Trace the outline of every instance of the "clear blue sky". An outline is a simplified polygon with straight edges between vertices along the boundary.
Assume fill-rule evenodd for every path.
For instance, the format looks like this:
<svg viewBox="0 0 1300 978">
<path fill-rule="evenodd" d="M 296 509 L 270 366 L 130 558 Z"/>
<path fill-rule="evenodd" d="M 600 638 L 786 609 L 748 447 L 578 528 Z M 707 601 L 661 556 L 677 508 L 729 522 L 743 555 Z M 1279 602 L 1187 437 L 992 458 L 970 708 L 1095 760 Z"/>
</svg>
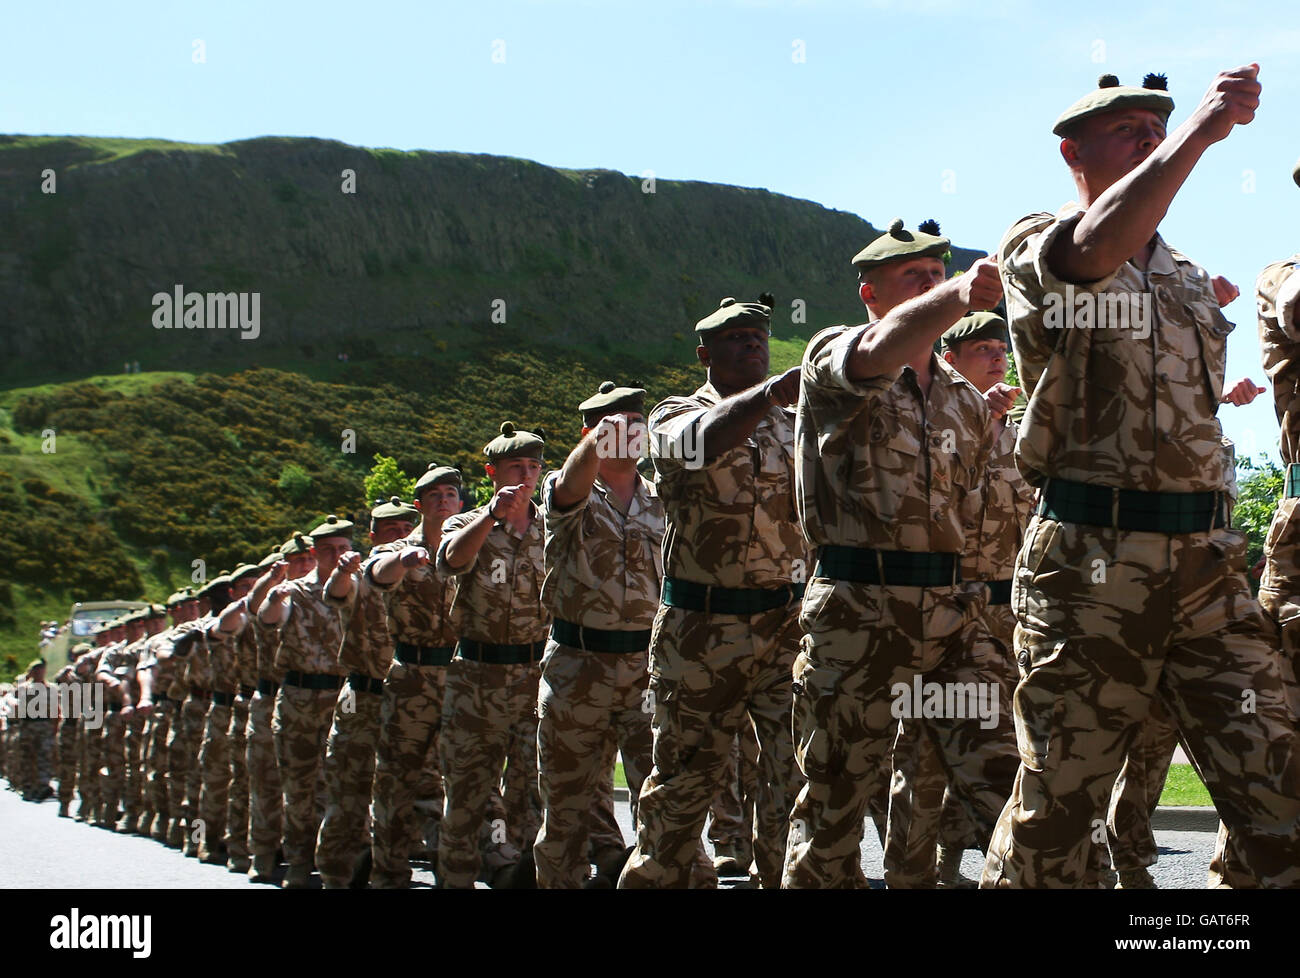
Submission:
<svg viewBox="0 0 1300 978">
<path fill-rule="evenodd" d="M 1300 25 L 1296 2 L 1096 2 L 1076 6 L 1020 0 L 868 0 L 864 2 L 573 2 L 322 3 L 8 3 L 0 43 L 0 132 L 108 135 L 214 142 L 271 134 L 327 137 L 363 145 L 505 154 L 547 163 L 761 187 L 859 214 L 879 226 L 900 215 L 911 225 L 933 215 L 960 246 L 992 249 L 1014 218 L 1072 200 L 1073 189 L 1049 128 L 1058 114 L 1107 70 L 1136 85 L 1147 70 L 1167 73 L 1177 106 L 1171 127 L 1193 108 L 1217 70 L 1254 60 L 1265 89 L 1257 121 L 1210 150 L 1179 196 L 1161 231 L 1174 247 L 1238 284 L 1244 295 L 1226 311 L 1238 326 L 1230 342 L 1229 376 L 1260 379 L 1252 285 L 1262 265 L 1300 250 L 1300 193 L 1289 177 L 1300 150 Z M 1244 450 L 1273 451 L 1277 430 L 1269 396 L 1248 407 L 1222 409 L 1225 430 Z M 194 63 L 195 40 L 203 41 L 205 63 Z"/>
</svg>

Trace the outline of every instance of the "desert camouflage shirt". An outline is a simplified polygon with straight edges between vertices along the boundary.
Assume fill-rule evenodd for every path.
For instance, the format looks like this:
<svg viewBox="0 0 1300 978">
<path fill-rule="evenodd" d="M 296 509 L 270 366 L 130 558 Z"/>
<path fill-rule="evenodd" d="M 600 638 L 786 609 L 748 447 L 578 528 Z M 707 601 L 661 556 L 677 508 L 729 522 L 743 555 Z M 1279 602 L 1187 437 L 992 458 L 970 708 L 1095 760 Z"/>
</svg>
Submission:
<svg viewBox="0 0 1300 978">
<path fill-rule="evenodd" d="M 805 531 L 811 543 L 918 552 L 962 553 L 966 546 L 967 525 L 978 519 L 983 473 L 993 444 L 987 408 L 980 392 L 947 363 L 931 353 L 931 384 L 928 396 L 922 393 L 915 370 L 905 365 L 893 374 L 853 381 L 847 376 L 848 360 L 860 337 L 874 325 L 870 323 L 854 327 L 840 326 L 821 331 L 810 342 L 803 359 L 797 433 L 799 461 L 797 498 Z"/>
<path fill-rule="evenodd" d="M 1007 580 L 1012 577 L 1016 558 L 1022 543 L 1025 529 L 1032 517 L 1036 494 L 1020 474 L 1015 464 L 1015 448 L 1018 426 L 1008 418 L 994 445 L 986 467 L 980 509 L 974 521 L 966 524 L 968 544 L 962 559 L 962 575 L 965 580 Z"/>
<path fill-rule="evenodd" d="M 455 579 L 440 573 L 432 562 L 424 567 L 408 569 L 399 584 L 385 594 L 388 613 L 388 626 L 394 640 L 418 646 L 441 647 L 454 645 L 459 637 L 451 613 L 456 587 Z M 419 525 L 405 539 L 377 547 L 376 551 L 391 549 L 399 550 L 409 546 L 426 547 L 423 529 Z"/>
<path fill-rule="evenodd" d="M 268 680 L 278 684 L 283 680 L 285 669 L 277 664 L 277 660 L 281 637 L 278 627 L 264 625 L 257 616 L 252 615 L 248 629 L 256 634 L 256 652 L 255 673 L 258 682 Z"/>
<path fill-rule="evenodd" d="M 338 655 L 342 640 L 342 621 L 338 610 L 325 602 L 323 585 L 317 578 L 318 571 L 314 569 L 305 576 L 284 582 L 291 597 L 291 607 L 288 617 L 279 627 L 280 643 L 275 662 L 279 669 L 314 674 L 342 675 L 347 672 L 339 665 Z"/>
<path fill-rule="evenodd" d="M 541 604 L 541 591 L 544 575 L 544 546 L 541 514 L 530 503 L 534 516 L 525 534 L 521 535 L 510 524 L 497 522 L 488 535 L 475 560 L 463 568 L 453 569 L 446 560 L 449 537 L 467 525 L 480 514 L 481 508 L 452 516 L 445 521 L 436 560 L 438 572 L 458 578 L 452 613 L 459 637 L 481 642 L 503 644 L 527 644 L 544 640 L 549 632 L 550 617 Z"/>
<path fill-rule="evenodd" d="M 246 625 L 235 638 L 235 675 L 237 684 L 242 687 L 255 687 L 258 681 L 257 666 L 259 651 L 259 633 L 255 615 L 250 614 Z"/>
<path fill-rule="evenodd" d="M 213 688 L 213 671 L 210 659 L 211 653 L 209 641 L 209 631 L 215 627 L 217 617 L 209 613 L 201 616 L 196 622 L 197 637 L 190 649 L 183 666 L 183 682 L 189 686 L 210 692 Z"/>
<path fill-rule="evenodd" d="M 372 678 L 383 679 L 393 659 L 393 643 L 388 628 L 385 593 L 392 590 L 392 585 L 381 585 L 370 576 L 374 564 L 385 552 L 376 547 L 363 561 L 357 573 L 352 575 L 353 583 L 347 599 L 338 599 L 325 592 L 325 601 L 342 614 L 343 636 L 338 655 L 338 663 L 346 672 L 357 672 Z"/>
<path fill-rule="evenodd" d="M 1154 250 L 1145 272 L 1130 261 L 1098 282 L 1068 285 L 1053 274 L 1046 259 L 1057 236 L 1071 233 L 1082 209 L 1072 203 L 1055 217 L 1044 213 L 1029 216 L 1012 227 L 999 248 L 1011 336 L 1019 374 L 1029 400 L 1017 448 L 1017 466 L 1033 486 L 1055 478 L 1144 491 L 1191 492 L 1222 491 L 1226 481 L 1217 412 L 1224 385 L 1227 335 L 1234 327 L 1221 313 L 1207 272 L 1156 237 Z"/>
<path fill-rule="evenodd" d="M 662 543 L 665 527 L 664 511 L 652 483 L 638 475 L 635 493 L 626 512 L 598 475 L 590 495 L 566 511 L 557 509 L 553 499 L 560 472 L 550 472 L 542 486 L 542 510 L 545 526 L 545 551 L 546 573 L 542 594 L 543 605 L 557 618 L 590 628 L 620 631 L 636 631 L 650 628 L 658 607 L 662 573 Z"/>
<path fill-rule="evenodd" d="M 700 443 L 700 425 L 706 412 L 725 398 L 709 382 L 689 396 L 668 398 L 655 406 L 648 418 L 656 487 L 663 504 L 667 522 L 664 549 L 664 575 L 715 586 L 754 589 L 801 583 L 811 576 L 807 547 L 797 521 L 794 500 L 794 411 L 772 406 L 747 440 L 716 458 L 707 458 L 708 446 Z"/>
<path fill-rule="evenodd" d="M 1300 253 L 1286 260 L 1271 264 L 1263 270 L 1256 283 L 1258 323 L 1262 363 L 1272 385 L 1276 412 L 1281 430 L 1280 453 L 1284 464 L 1300 462 Z M 1296 499 L 1283 497 L 1274 515 L 1265 546 L 1266 564 L 1259 595 L 1261 604 L 1276 621 L 1285 622 L 1300 614 L 1300 516 Z"/>
<path fill-rule="evenodd" d="M 213 616 L 206 627 L 200 640 L 206 653 L 205 660 L 211 689 L 225 693 L 235 693 L 239 685 L 238 664 L 238 652 L 239 636 L 221 637 L 217 629 L 218 617 Z"/>
<path fill-rule="evenodd" d="M 152 691 L 155 698 L 165 696 L 173 699 L 184 700 L 188 694 L 188 685 L 184 678 L 186 660 L 195 649 L 195 645 L 187 637 L 199 627 L 199 622 L 195 620 L 179 624 L 166 629 L 150 639 L 138 668 L 142 669 L 149 668 L 154 672 Z M 178 647 L 184 650 L 184 654 L 178 654 Z"/>
</svg>

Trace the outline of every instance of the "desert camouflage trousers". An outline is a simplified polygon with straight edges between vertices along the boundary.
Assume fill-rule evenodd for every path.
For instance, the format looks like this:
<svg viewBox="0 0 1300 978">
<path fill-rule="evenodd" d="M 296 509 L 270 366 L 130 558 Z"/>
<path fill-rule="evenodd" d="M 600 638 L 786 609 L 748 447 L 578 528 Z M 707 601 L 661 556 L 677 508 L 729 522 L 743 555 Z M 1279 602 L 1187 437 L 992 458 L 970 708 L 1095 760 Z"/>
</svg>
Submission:
<svg viewBox="0 0 1300 978">
<path fill-rule="evenodd" d="M 584 651 L 550 640 L 543 660 L 537 700 L 539 785 L 543 813 L 541 828 L 533 849 L 540 888 L 580 888 L 586 880 L 591 857 L 590 832 L 602 792 L 612 798 L 613 746 L 621 752 L 635 820 L 637 795 L 649 770 L 653 739 L 648 696 L 648 652 L 616 654 Z"/>
<path fill-rule="evenodd" d="M 707 837 L 713 845 L 735 853 L 738 861 L 745 866 L 751 865 L 753 856 L 753 818 L 759 783 L 757 766 L 758 748 L 752 725 L 742 724 L 732 743 L 730 752 L 710 808 Z"/>
<path fill-rule="evenodd" d="M 125 788 L 125 735 L 127 720 L 118 709 L 106 712 L 102 730 L 101 761 L 100 775 L 101 781 L 101 802 L 106 818 L 116 821 L 118 808 Z"/>
<path fill-rule="evenodd" d="M 283 848 L 286 862 L 292 867 L 312 865 L 321 812 L 318 806 L 319 783 L 322 774 L 325 746 L 339 693 L 336 689 L 308 689 L 282 684 L 276 697 L 272 723 L 276 758 L 279 768 L 284 808 Z"/>
<path fill-rule="evenodd" d="M 89 726 L 84 719 L 79 721 L 80 729 L 80 752 L 77 783 L 80 802 L 77 816 L 78 820 L 87 821 L 93 820 L 101 801 L 101 782 L 99 770 L 102 762 L 103 752 L 102 728 Z"/>
<path fill-rule="evenodd" d="M 259 691 L 255 693 L 250 705 L 246 737 L 246 765 L 249 783 L 249 816 L 248 847 L 252 856 L 274 856 L 282 841 L 284 807 L 279 766 L 276 755 L 272 721 L 276 698 L 275 694 L 265 694 Z"/>
<path fill-rule="evenodd" d="M 759 786 L 756 801 L 754 857 L 763 887 L 778 887 L 790 809 L 800 785 L 791 736 L 791 668 L 800 635 L 794 604 L 751 615 L 709 615 L 660 604 L 652 629 L 648 702 L 652 709 L 653 769 L 640 790 L 636 847 L 623 870 L 620 888 L 684 888 L 699 881 L 703 831 L 708 810 L 723 775 L 734 739 L 743 725 L 751 724 L 759 746 Z"/>
<path fill-rule="evenodd" d="M 25 792 L 34 792 L 49 785 L 52 777 L 55 742 L 55 721 L 47 719 L 19 719 L 19 742 L 20 768 L 19 787 Z"/>
<path fill-rule="evenodd" d="M 1161 699 L 1152 698 L 1149 715 L 1142 723 L 1126 755 L 1109 800 L 1106 820 L 1108 841 L 1113 868 L 1120 872 L 1144 868 L 1157 863 L 1158 850 L 1151 826 L 1151 821 L 1167 778 L 1179 737 L 1178 728 L 1170 719 Z"/>
<path fill-rule="evenodd" d="M 226 827 L 228 858 L 232 860 L 247 858 L 249 854 L 248 838 L 250 793 L 247 763 L 247 727 L 251 701 L 239 695 L 235 700 L 230 712 L 230 722 L 227 734 L 229 743 L 230 784 L 226 818 Z"/>
<path fill-rule="evenodd" d="M 125 778 L 122 803 L 126 815 L 133 822 L 140 816 L 144 807 L 144 776 L 143 761 L 145 730 L 147 718 L 134 711 L 125 721 L 123 741 L 125 765 Z"/>
<path fill-rule="evenodd" d="M 165 823 L 170 813 L 168 790 L 168 764 L 169 760 L 168 741 L 176 707 L 172 700 L 155 702 L 145 725 L 143 766 L 146 774 L 144 809 Z"/>
<path fill-rule="evenodd" d="M 1300 750 L 1276 651 L 1244 576 L 1245 537 L 1233 529 L 1171 535 L 1062 523 L 1039 516 L 1031 522 L 1017 564 L 1012 597 L 1018 623 L 1014 638 L 1020 673 L 1014 707 L 1021 762 L 1014 787 L 990 844 L 982 887 L 1077 887 L 1083 882 L 1093 821 L 1105 815 L 1117 775 L 1157 696 L 1180 731 L 1187 749 L 1232 836 L 1229 871 L 1234 885 L 1300 886 Z"/>
<path fill-rule="evenodd" d="M 901 720 L 891 756 L 891 773 L 888 785 L 887 821 L 883 835 L 885 883 L 890 888 L 932 888 L 938 883 L 936 857 L 938 845 L 958 853 L 968 848 L 981 848 L 988 840 L 979 836 L 956 793 L 951 790 L 936 743 L 928 737 L 917 737 L 917 725 Z M 1001 670 L 1000 704 L 1011 705 L 1018 677 L 1012 647 L 1015 620 L 1009 604 L 985 607 L 984 616 L 985 631 L 1000 653 L 991 662 Z"/>
<path fill-rule="evenodd" d="M 209 704 L 208 700 L 190 696 L 184 702 L 172 722 L 167 745 L 168 760 L 167 767 L 168 802 L 171 818 L 191 823 L 197 815 L 200 784 L 200 771 L 198 753 L 202 740 L 204 722 Z"/>
<path fill-rule="evenodd" d="M 935 745 L 942 766 L 982 840 L 987 838 L 1010 789 L 1017 763 L 1013 725 L 1000 695 L 1005 669 L 983 619 L 988 589 L 974 584 L 927 588 L 862 584 L 815 577 L 807 587 L 800 621 L 806 633 L 794 669 L 794 728 L 798 738 L 796 754 L 807 782 L 793 809 L 782 885 L 791 888 L 862 888 L 867 884 L 860 867 L 861 830 L 869 800 L 883 791 L 884 763 L 899 719 Z M 935 691 L 940 698 L 938 707 L 927 705 Z"/>
<path fill-rule="evenodd" d="M 537 664 L 492 664 L 457 658 L 448 666 L 441 735 L 446 799 L 439 840 L 438 874 L 441 885 L 454 888 L 472 887 L 481 867 L 479 833 L 490 796 L 500 784 L 505 819 L 490 821 L 489 844 L 505 848 L 507 861 L 516 861 L 525 846 L 532 847 L 541 820 L 537 782 L 537 725 L 536 710 L 540 670 Z"/>
<path fill-rule="evenodd" d="M 77 768 L 80 756 L 80 723 L 75 719 L 64 719 L 60 723 L 57 735 L 58 746 L 55 776 L 59 783 L 58 798 L 61 803 L 68 804 L 74 800 L 77 777 Z"/>
<path fill-rule="evenodd" d="M 337 696 L 332 726 L 327 739 L 325 757 L 326 806 L 316 842 L 316 862 L 323 884 L 330 888 L 343 888 L 350 885 L 359 857 L 371 847 L 370 812 L 383 694 L 356 690 L 346 682 Z"/>
<path fill-rule="evenodd" d="M 409 885 L 411 874 L 409 859 L 418 842 L 423 826 L 415 808 L 416 800 L 436 800 L 437 822 L 441 821 L 443 789 L 438 751 L 447 666 L 422 666 L 393 661 L 386 678 L 378 723 L 373 794 L 374 817 L 371 886 L 397 889 Z"/>
<path fill-rule="evenodd" d="M 226 834 L 226 820 L 230 791 L 231 769 L 230 765 L 231 745 L 229 734 L 232 708 L 213 703 L 207 712 L 198 760 L 201 779 L 200 792 L 197 807 L 198 818 L 202 823 L 202 831 L 199 837 L 199 858 L 207 859 L 222 842 Z"/>
</svg>

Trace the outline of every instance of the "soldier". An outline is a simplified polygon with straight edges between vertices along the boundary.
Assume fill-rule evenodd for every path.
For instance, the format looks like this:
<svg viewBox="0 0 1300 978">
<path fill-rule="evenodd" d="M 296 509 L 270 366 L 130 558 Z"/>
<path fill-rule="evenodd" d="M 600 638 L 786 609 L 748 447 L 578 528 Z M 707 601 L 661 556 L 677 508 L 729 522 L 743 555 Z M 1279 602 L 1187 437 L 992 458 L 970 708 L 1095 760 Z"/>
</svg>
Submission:
<svg viewBox="0 0 1300 978">
<path fill-rule="evenodd" d="M 1244 574 L 1245 536 L 1227 526 L 1226 467 L 1218 419 L 1229 330 L 1207 272 L 1167 246 L 1156 229 L 1180 187 L 1207 148 L 1253 118 L 1260 98 L 1257 64 L 1220 74 L 1190 118 L 1165 139 L 1166 121 L 1173 107 L 1161 76 L 1148 76 L 1143 88 L 1120 87 L 1113 75 L 1065 112 L 1054 127 L 1081 199 L 1056 215 L 1034 214 L 1013 225 L 1000 249 L 1016 361 L 1030 399 L 1017 448 L 1017 466 L 1042 492 L 1017 563 L 1013 595 L 1020 683 L 1014 700 L 1022 763 L 989 851 L 982 886 L 1076 887 L 1083 879 L 1092 821 L 1103 811 L 1126 753 L 1158 696 L 1176 723 L 1232 837 L 1234 883 L 1267 886 L 1300 886 L 1300 755 L 1277 660 Z M 1092 313 L 1086 324 L 1113 328 L 1051 328 L 1081 323 L 1080 309 Z"/>
<path fill-rule="evenodd" d="M 152 700 L 147 707 L 143 699 L 140 663 L 146 660 L 152 639 L 166 629 L 166 607 L 160 604 L 152 604 L 141 612 L 145 633 L 130 652 L 134 659 L 131 694 L 135 706 L 127 720 L 125 732 L 126 778 L 123 802 L 127 815 L 117 827 L 118 832 L 124 831 L 148 836 L 153 813 L 147 797 L 147 773 L 145 755 L 147 744 L 147 730 L 152 710 Z"/>
<path fill-rule="evenodd" d="M 546 573 L 541 598 L 554 618 L 542 668 L 537 709 L 539 784 L 544 818 L 534 848 L 538 885 L 543 888 L 579 888 L 587 880 L 589 816 L 600 786 L 613 776 L 605 743 L 614 742 L 621 751 L 635 819 L 636 800 L 649 769 L 652 744 L 648 707 L 648 646 L 660 588 L 664 513 L 652 483 L 637 473 L 636 461 L 647 444 L 642 389 L 617 386 L 606 380 L 596 394 L 579 404 L 583 424 L 580 441 L 559 471 L 549 474 L 542 487 Z M 596 854 L 596 864 L 607 887 L 616 884 L 623 857 L 622 847 Z"/>
<path fill-rule="evenodd" d="M 81 751 L 81 715 L 62 715 L 58 731 L 58 756 L 56 774 L 59 784 L 59 818 L 71 818 L 70 807 L 75 796 L 77 767 Z M 72 647 L 71 654 L 74 658 L 71 664 L 60 671 L 57 681 L 69 689 L 78 688 L 78 701 L 84 702 L 91 685 L 90 662 L 82 658 L 92 647 L 84 641 Z"/>
<path fill-rule="evenodd" d="M 1009 791 L 1015 767 L 1014 730 L 999 702 L 999 653 L 983 621 L 989 591 L 982 582 L 964 582 L 960 568 L 968 527 L 977 517 L 984 471 L 996 439 L 990 407 L 1005 413 L 1012 401 L 1002 390 L 982 395 L 932 349 L 935 339 L 969 311 L 994 306 L 1001 292 L 993 259 L 979 260 L 965 275 L 945 280 L 949 244 L 931 221 L 913 234 L 899 220 L 853 259 L 870 320 L 862 326 L 824 329 L 808 345 L 802 367 L 797 436 L 799 463 L 796 496 L 805 533 L 818 548 L 818 566 L 805 596 L 800 620 L 806 633 L 794 670 L 797 756 L 808 782 L 792 811 L 783 885 L 802 888 L 864 886 L 858 859 L 861 825 L 868 800 L 880 792 L 895 719 L 933 743 L 983 842 Z M 941 691 L 943 709 L 921 709 L 931 690 Z"/>
<path fill-rule="evenodd" d="M 54 792 L 50 785 L 51 778 L 56 720 L 49 684 L 45 680 L 46 666 L 42 659 L 34 659 L 29 666 L 19 695 L 20 719 L 19 733 L 20 773 L 18 784 L 25 800 L 39 802 L 53 796 Z"/>
<path fill-rule="evenodd" d="M 196 814 L 197 793 L 192 794 L 191 776 L 197 769 L 197 754 L 201 741 L 202 723 L 211 693 L 200 685 L 189 681 L 190 670 L 189 659 L 199 638 L 205 602 L 196 591 L 187 588 L 173 596 L 178 606 L 172 613 L 176 626 L 149 646 L 153 656 L 151 692 L 154 696 L 165 695 L 172 707 L 165 744 L 165 762 L 159 766 L 163 775 L 162 787 L 166 794 L 166 809 L 171 817 L 163 828 L 165 844 L 171 848 L 184 849 Z"/>
<path fill-rule="evenodd" d="M 182 660 L 174 655 L 176 643 L 193 625 L 198 606 L 191 589 L 185 588 L 172 594 L 164 605 L 172 620 L 172 626 L 161 631 L 148 641 L 137 667 L 137 677 L 141 689 L 140 708 L 147 716 L 143 752 L 145 807 L 144 833 L 165 844 L 170 837 L 171 809 L 169 793 L 169 777 L 170 763 L 169 742 L 173 723 L 180 704 L 171 698 L 169 691 Z"/>
<path fill-rule="evenodd" d="M 400 888 L 410 885 L 409 857 L 419 832 L 414 807 L 422 777 L 431 773 L 439 824 L 442 805 L 442 786 L 437 751 L 447 671 L 457 637 L 451 614 L 454 580 L 437 574 L 433 564 L 411 568 L 387 595 L 388 624 L 394 641 L 394 660 L 385 678 L 373 791 L 374 825 L 372 884 L 377 887 Z M 414 505 L 422 517 L 420 525 L 398 543 L 404 546 L 419 547 L 436 556 L 445 520 L 461 511 L 459 470 L 431 463 L 414 487 Z"/>
<path fill-rule="evenodd" d="M 494 867 L 494 881 L 533 844 L 541 816 L 537 788 L 537 700 L 540 661 L 550 620 L 539 599 L 544 572 L 543 530 L 539 512 L 531 499 L 543 467 L 544 438 L 504 422 L 499 436 L 483 448 L 495 493 L 487 505 L 447 519 L 437 553 L 437 571 L 458 578 L 452 613 L 460 631 L 456 657 L 448 674 L 441 735 L 446 797 L 438 850 L 439 884 L 449 888 L 471 888 L 482 864 L 475 836 L 491 793 L 497 789 L 503 762 L 507 765 L 504 780 L 505 824 L 492 829 L 502 864 Z"/>
<path fill-rule="evenodd" d="M 799 636 L 795 608 L 806 578 L 807 552 L 796 518 L 793 496 L 794 403 L 797 395 L 798 368 L 768 379 L 771 296 L 759 304 L 724 299 L 717 310 L 696 324 L 698 360 L 707 368 L 707 382 L 689 396 L 668 398 L 655 407 L 649 419 L 656 488 L 666 510 L 663 592 L 652 630 L 648 704 L 653 712 L 653 768 L 640 793 L 636 845 L 621 875 L 620 888 L 685 887 L 696 860 L 706 815 L 740 725 L 753 724 L 759 745 L 760 793 L 757 806 L 754 853 L 762 886 L 777 887 L 791 807 L 799 786 L 791 739 L 791 667 Z"/>
<path fill-rule="evenodd" d="M 325 770 L 327 801 L 316 844 L 316 862 L 324 888 L 345 888 L 352 883 L 363 855 L 369 852 L 371 840 L 367 819 L 372 792 L 383 694 L 383 679 L 393 660 L 393 644 L 389 633 L 385 597 L 400 582 L 407 571 L 427 566 L 432 555 L 421 545 L 401 545 L 399 550 L 385 547 L 409 535 L 420 512 L 394 496 L 371 511 L 370 535 L 375 547 L 365 562 L 354 550 L 343 554 L 325 586 L 325 601 L 342 612 L 344 629 L 337 663 L 348 671 L 347 682 L 339 694 L 326 747 Z"/>
<path fill-rule="evenodd" d="M 247 762 L 247 730 L 250 708 L 257 687 L 257 626 L 252 624 L 252 616 L 245 601 L 245 612 L 250 619 L 235 638 L 233 669 L 237 690 L 232 703 L 228 730 L 230 773 L 229 797 L 226 814 L 227 868 L 234 873 L 247 873 L 251 866 L 248 843 L 250 791 Z M 250 595 L 262 569 L 256 564 L 240 564 L 230 575 L 229 594 L 231 601 L 238 601 Z"/>
<path fill-rule="evenodd" d="M 344 677 L 337 655 L 342 638 L 340 615 L 324 600 L 324 584 L 342 556 L 350 549 L 353 524 L 332 514 L 309 533 L 315 569 L 300 579 L 283 581 L 288 565 L 280 561 L 271 569 L 274 586 L 257 614 L 264 625 L 279 628 L 280 644 L 275 664 L 286 671 L 276 697 L 272 725 L 284 801 L 284 854 L 289 867 L 283 884 L 290 889 L 304 888 L 309 884 L 319 823 L 317 812 L 317 785 L 334 708 Z"/>
<path fill-rule="evenodd" d="M 753 859 L 753 817 L 755 801 L 758 795 L 757 761 L 758 745 L 751 727 L 742 727 L 732 744 L 728 759 L 710 809 L 707 835 L 714 848 L 714 869 L 719 877 L 749 876 L 749 868 Z"/>
<path fill-rule="evenodd" d="M 146 632 L 144 618 L 139 612 L 132 612 L 119 619 L 123 638 L 105 649 L 98 666 L 97 677 L 107 690 L 108 715 L 105 719 L 102 744 L 104 776 L 101 780 L 101 816 L 95 825 L 113 831 L 127 831 L 128 820 L 133 824 L 139 812 L 128 809 L 119 822 L 119 807 L 126 793 L 127 763 L 126 731 L 132 721 L 139 691 L 135 678 L 139 652 Z"/>
<path fill-rule="evenodd" d="M 93 823 L 99 810 L 101 797 L 99 769 L 102 761 L 102 729 L 107 716 L 101 715 L 97 718 L 84 715 L 79 721 L 81 750 L 78 765 L 77 785 L 80 802 L 75 820 L 79 822 Z M 103 687 L 97 675 L 99 660 L 108 642 L 109 629 L 106 622 L 93 630 L 94 644 L 88 652 L 83 653 L 75 664 L 87 677 L 87 683 L 100 688 L 95 695 L 104 696 Z M 84 693 L 94 692 L 88 688 Z"/>
</svg>

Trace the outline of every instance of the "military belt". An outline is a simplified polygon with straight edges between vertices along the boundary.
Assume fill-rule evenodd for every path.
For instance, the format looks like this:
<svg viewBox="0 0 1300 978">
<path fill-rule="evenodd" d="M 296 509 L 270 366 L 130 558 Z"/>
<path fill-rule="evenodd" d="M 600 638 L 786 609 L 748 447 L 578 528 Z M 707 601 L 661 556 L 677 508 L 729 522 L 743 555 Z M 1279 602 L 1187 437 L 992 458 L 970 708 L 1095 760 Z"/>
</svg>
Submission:
<svg viewBox="0 0 1300 978">
<path fill-rule="evenodd" d="M 120 703 L 109 701 L 107 705 L 108 712 L 113 713 L 121 712 L 122 704 Z M 34 718 L 38 720 L 43 718 Z"/>
<path fill-rule="evenodd" d="M 506 644 L 484 643 L 462 638 L 458 643 L 457 650 L 461 658 L 491 664 L 520 664 L 538 661 L 544 652 L 545 640 L 523 644 Z"/>
<path fill-rule="evenodd" d="M 190 697 L 199 700 L 208 700 L 211 695 L 210 691 L 201 688 L 197 686 L 190 686 Z"/>
<path fill-rule="evenodd" d="M 257 684 L 256 690 L 264 696 L 274 696 L 278 692 L 279 684 L 274 681 L 265 679 L 260 679 Z"/>
<path fill-rule="evenodd" d="M 827 545 L 818 549 L 818 562 L 814 572 L 815 576 L 851 582 L 889 586 L 924 587 L 952 586 L 962 581 L 959 554 L 931 552 L 884 550 L 833 545 Z"/>
<path fill-rule="evenodd" d="M 426 666 L 444 666 L 449 664 L 455 653 L 455 646 L 419 646 L 399 641 L 395 643 L 395 658 L 400 662 L 407 665 Z"/>
<path fill-rule="evenodd" d="M 1036 510 L 1038 514 L 1060 522 L 1109 527 L 1121 530 L 1175 534 L 1205 532 L 1227 525 L 1227 496 L 1222 492 L 1177 493 L 1131 490 L 1051 478 L 1046 483 Z"/>
<path fill-rule="evenodd" d="M 313 690 L 337 690 L 343 685 L 343 677 L 331 674 L 321 674 L 303 673 L 290 669 L 285 675 L 283 685 Z"/>
<path fill-rule="evenodd" d="M 783 607 L 802 598 L 806 585 L 802 583 L 762 589 L 740 589 L 706 585 L 674 577 L 664 577 L 661 600 L 668 606 L 696 612 L 744 616 L 756 614 Z"/>
<path fill-rule="evenodd" d="M 252 685 L 241 684 L 239 691 L 240 695 L 247 699 L 251 699 L 252 695 L 256 692 L 257 687 Z"/>
<path fill-rule="evenodd" d="M 383 680 L 371 678 L 360 673 L 353 672 L 348 675 L 347 682 L 355 691 L 377 695 L 381 695 L 383 691 Z"/>
<path fill-rule="evenodd" d="M 1284 495 L 1285 498 L 1295 498 L 1300 497 L 1300 463 L 1288 463 L 1286 467 Z"/>
<path fill-rule="evenodd" d="M 1012 579 L 985 581 L 990 593 L 989 606 L 1009 605 L 1011 601 L 1011 595 Z"/>
<path fill-rule="evenodd" d="M 214 706 L 227 707 L 233 706 L 235 694 L 217 691 L 213 691 L 212 696 L 212 701 Z"/>
<path fill-rule="evenodd" d="M 651 630 L 622 631 L 599 629 L 582 626 L 565 620 L 555 619 L 552 624 L 552 636 L 557 643 L 586 651 L 617 654 L 639 652 L 649 649 Z"/>
</svg>

